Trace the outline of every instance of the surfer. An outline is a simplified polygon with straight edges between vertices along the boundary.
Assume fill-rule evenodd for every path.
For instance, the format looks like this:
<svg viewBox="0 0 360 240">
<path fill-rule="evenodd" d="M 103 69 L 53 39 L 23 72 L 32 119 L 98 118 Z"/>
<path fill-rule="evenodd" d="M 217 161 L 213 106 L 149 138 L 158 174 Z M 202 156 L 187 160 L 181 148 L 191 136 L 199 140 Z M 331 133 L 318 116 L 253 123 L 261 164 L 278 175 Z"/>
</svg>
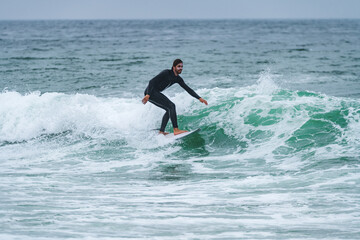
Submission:
<svg viewBox="0 0 360 240">
<path fill-rule="evenodd" d="M 177 83 L 184 89 L 192 96 L 197 99 L 202 103 L 208 105 L 207 101 L 202 98 L 193 90 L 189 86 L 185 84 L 184 80 L 179 76 L 183 69 L 183 63 L 181 59 L 176 59 L 173 63 L 172 69 L 164 70 L 152 79 L 150 80 L 148 85 L 144 93 L 145 97 L 142 99 L 143 104 L 145 104 L 149 101 L 155 105 L 165 110 L 166 112 L 163 117 L 162 120 L 160 131 L 159 133 L 166 135 L 165 128 L 170 117 L 173 126 L 174 134 L 175 135 L 187 132 L 186 130 L 181 130 L 178 128 L 176 111 L 175 104 L 171 101 L 163 94 L 161 92 L 175 83 Z"/>
</svg>

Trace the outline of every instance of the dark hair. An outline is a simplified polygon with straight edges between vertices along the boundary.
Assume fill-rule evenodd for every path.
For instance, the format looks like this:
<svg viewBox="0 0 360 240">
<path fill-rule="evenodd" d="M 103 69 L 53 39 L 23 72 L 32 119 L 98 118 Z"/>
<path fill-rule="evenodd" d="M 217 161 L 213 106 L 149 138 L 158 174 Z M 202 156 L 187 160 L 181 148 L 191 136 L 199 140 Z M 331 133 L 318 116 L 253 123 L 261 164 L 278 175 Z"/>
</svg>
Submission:
<svg viewBox="0 0 360 240">
<path fill-rule="evenodd" d="M 183 63 L 181 59 L 175 59 L 173 63 L 173 67 L 177 66 L 179 63 Z"/>
</svg>

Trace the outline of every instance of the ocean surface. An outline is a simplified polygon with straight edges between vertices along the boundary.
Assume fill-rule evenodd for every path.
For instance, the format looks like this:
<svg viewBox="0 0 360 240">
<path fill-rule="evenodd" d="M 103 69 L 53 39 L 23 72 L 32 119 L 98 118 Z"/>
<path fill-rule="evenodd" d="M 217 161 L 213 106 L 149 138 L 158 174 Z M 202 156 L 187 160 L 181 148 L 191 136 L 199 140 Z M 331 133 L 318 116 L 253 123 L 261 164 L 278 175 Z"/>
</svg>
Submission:
<svg viewBox="0 0 360 240">
<path fill-rule="evenodd" d="M 0 240 L 51 239 L 360 239 L 360 20 L 121 20 L 65 21 L 0 21 Z M 163 92 L 176 104 L 180 129 L 202 128 L 200 132 L 177 142 L 159 135 L 151 129 L 159 128 L 164 111 L 149 103 L 143 106 L 141 99 L 149 80 L 164 69 L 169 69 L 176 58 L 184 60 L 183 80 L 210 104 L 206 106 L 185 92 L 178 84 Z M 173 131 L 169 121 L 166 131 Z"/>
</svg>

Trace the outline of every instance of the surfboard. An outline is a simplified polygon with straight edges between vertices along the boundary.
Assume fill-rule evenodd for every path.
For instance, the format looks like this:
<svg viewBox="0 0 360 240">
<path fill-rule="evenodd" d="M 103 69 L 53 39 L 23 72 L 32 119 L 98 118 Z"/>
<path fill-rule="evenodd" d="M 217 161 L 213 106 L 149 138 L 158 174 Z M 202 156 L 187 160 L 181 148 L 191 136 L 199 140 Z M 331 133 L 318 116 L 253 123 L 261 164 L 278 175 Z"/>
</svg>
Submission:
<svg viewBox="0 0 360 240">
<path fill-rule="evenodd" d="M 191 135 L 195 133 L 200 131 L 200 128 L 198 128 L 198 129 L 190 131 L 176 135 L 172 134 L 174 133 L 170 133 L 164 136 L 167 138 L 174 139 L 178 140 L 181 139 L 182 139 Z"/>
</svg>

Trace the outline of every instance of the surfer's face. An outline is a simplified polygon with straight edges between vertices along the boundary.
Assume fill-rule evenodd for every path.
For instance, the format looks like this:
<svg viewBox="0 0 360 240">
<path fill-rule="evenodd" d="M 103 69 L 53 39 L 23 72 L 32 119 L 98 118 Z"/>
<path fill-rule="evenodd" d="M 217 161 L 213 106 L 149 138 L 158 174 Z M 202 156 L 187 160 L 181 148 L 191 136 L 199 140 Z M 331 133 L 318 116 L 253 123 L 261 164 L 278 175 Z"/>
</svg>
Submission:
<svg viewBox="0 0 360 240">
<path fill-rule="evenodd" d="M 183 67 L 183 63 L 181 63 L 177 64 L 174 68 L 173 66 L 175 72 L 177 75 L 181 74 Z"/>
</svg>

